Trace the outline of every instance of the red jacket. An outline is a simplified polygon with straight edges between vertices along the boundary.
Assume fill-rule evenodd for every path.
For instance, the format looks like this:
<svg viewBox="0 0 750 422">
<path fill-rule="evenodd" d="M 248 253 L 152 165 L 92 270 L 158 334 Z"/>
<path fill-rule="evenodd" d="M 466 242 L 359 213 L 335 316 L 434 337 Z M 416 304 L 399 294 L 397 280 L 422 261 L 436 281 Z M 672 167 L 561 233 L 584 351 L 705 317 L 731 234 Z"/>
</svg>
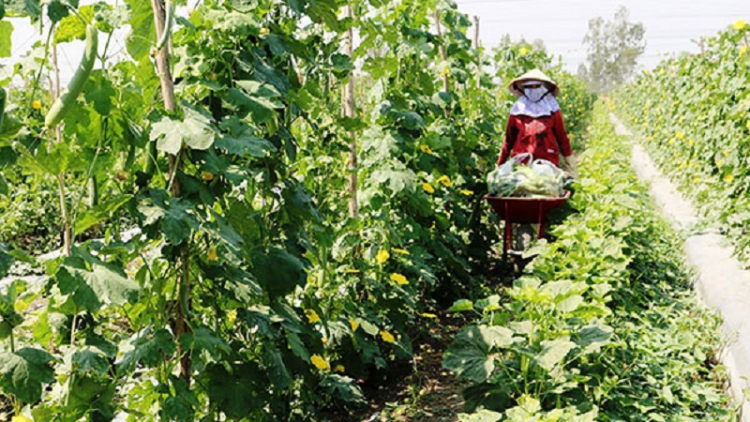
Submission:
<svg viewBox="0 0 750 422">
<path fill-rule="evenodd" d="M 527 152 L 533 154 L 534 158 L 547 159 L 559 167 L 559 153 L 566 157 L 572 155 L 572 151 L 560 110 L 550 116 L 534 117 L 522 115 L 510 115 L 507 124 L 505 138 L 497 164 L 502 164 L 511 156 Z"/>
</svg>

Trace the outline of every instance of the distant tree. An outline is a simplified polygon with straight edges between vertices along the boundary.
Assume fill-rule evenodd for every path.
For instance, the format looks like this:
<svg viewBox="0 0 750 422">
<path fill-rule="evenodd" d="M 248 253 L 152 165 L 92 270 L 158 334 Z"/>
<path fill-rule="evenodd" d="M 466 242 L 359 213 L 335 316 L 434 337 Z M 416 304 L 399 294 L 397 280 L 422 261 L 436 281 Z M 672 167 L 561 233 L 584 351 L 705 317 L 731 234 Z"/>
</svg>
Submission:
<svg viewBox="0 0 750 422">
<path fill-rule="evenodd" d="M 629 79 L 636 69 L 638 57 L 645 51 L 645 29 L 642 23 L 630 23 L 629 18 L 629 10 L 622 5 L 616 13 L 613 21 L 605 21 L 601 16 L 589 20 L 588 31 L 584 38 L 583 43 L 587 45 L 587 55 L 586 64 L 579 67 L 578 72 L 580 77 L 587 81 L 592 89 L 598 92 L 606 92 Z"/>
</svg>

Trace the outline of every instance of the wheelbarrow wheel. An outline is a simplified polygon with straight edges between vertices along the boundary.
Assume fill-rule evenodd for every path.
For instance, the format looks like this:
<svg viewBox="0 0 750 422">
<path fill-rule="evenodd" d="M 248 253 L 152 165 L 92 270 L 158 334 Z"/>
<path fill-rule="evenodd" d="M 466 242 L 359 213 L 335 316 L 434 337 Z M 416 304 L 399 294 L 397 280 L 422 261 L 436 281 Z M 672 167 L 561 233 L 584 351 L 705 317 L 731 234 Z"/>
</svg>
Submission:
<svg viewBox="0 0 750 422">
<path fill-rule="evenodd" d="M 532 224 L 517 224 L 514 231 L 513 238 L 513 242 L 512 249 L 521 253 L 527 249 L 536 236 L 535 230 Z"/>
</svg>

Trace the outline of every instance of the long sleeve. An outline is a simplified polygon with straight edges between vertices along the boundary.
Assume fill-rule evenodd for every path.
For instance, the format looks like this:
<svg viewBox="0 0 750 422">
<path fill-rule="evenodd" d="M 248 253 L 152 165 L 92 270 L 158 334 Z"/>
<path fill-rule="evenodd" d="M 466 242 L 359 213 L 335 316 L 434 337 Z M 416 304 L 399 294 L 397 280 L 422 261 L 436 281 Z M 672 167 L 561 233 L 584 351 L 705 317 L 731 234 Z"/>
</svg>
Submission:
<svg viewBox="0 0 750 422">
<path fill-rule="evenodd" d="M 568 157 L 572 155 L 572 150 L 569 138 L 567 134 L 561 111 L 558 110 L 553 116 L 554 121 L 553 124 L 553 128 L 556 139 L 561 152 L 564 157 Z"/>
<path fill-rule="evenodd" d="M 501 152 L 498 159 L 497 165 L 500 165 L 506 161 L 509 157 L 513 147 L 518 135 L 518 129 L 514 122 L 514 116 L 509 116 L 508 122 L 506 126 L 505 134 L 505 138 L 503 144 Z"/>
</svg>

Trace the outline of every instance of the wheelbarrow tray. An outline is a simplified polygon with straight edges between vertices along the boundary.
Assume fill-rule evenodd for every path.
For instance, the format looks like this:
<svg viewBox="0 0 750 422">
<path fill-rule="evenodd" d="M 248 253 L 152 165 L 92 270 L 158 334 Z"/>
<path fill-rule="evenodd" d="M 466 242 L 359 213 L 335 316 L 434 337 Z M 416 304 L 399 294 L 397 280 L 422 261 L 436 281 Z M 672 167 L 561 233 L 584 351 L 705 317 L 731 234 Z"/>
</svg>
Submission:
<svg viewBox="0 0 750 422">
<path fill-rule="evenodd" d="M 548 212 L 564 203 L 570 198 L 570 191 L 565 191 L 565 196 L 554 198 L 542 197 L 534 198 L 498 197 L 487 195 L 483 197 L 490 203 L 496 214 L 502 219 L 514 223 L 529 223 L 537 224 L 546 222 Z"/>
<path fill-rule="evenodd" d="M 534 198 L 497 197 L 489 195 L 484 196 L 500 219 L 505 221 L 503 240 L 503 260 L 507 260 L 507 255 L 511 241 L 513 223 L 530 224 L 539 224 L 538 238 L 542 238 L 545 233 L 545 224 L 547 221 L 547 214 L 554 209 L 566 202 L 570 196 L 570 191 L 565 191 L 564 197 L 550 198 L 544 197 Z"/>
</svg>

